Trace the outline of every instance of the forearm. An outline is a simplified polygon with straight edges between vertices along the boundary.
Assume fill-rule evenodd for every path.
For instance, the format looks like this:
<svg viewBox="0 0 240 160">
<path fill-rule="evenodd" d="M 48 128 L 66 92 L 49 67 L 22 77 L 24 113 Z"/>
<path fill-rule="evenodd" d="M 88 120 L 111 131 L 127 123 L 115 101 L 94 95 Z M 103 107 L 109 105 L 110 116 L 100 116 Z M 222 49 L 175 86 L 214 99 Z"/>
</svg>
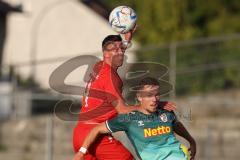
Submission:
<svg viewBox="0 0 240 160">
<path fill-rule="evenodd" d="M 100 134 L 99 129 L 98 131 L 95 127 L 94 130 L 93 128 L 85 139 L 82 145 L 82 147 L 87 148 L 89 148 L 90 145 L 91 147 L 91 145 L 97 138 Z"/>
<path fill-rule="evenodd" d="M 186 139 L 190 144 L 190 154 L 191 158 L 189 159 L 193 160 L 195 158 L 196 152 L 196 143 L 192 136 L 189 133 L 186 129 L 181 122 L 176 122 L 173 128 L 175 133 L 176 133 L 180 136 Z"/>
<path fill-rule="evenodd" d="M 74 160 L 84 160 L 84 154 L 86 153 L 86 149 L 88 149 L 91 144 L 95 141 L 100 134 L 108 133 L 110 132 L 106 127 L 105 123 L 102 123 L 93 128 L 85 139 L 79 151 L 79 152 L 76 153 L 74 157 Z"/>
<path fill-rule="evenodd" d="M 103 134 L 110 133 L 110 132 L 106 127 L 105 123 L 102 123 L 93 128 L 85 139 L 82 145 L 82 147 L 86 148 L 90 148 L 88 147 L 91 146 L 91 145 L 97 138 L 100 134 Z"/>
<path fill-rule="evenodd" d="M 195 140 L 193 138 L 181 122 L 178 121 L 174 126 L 174 132 L 177 133 L 177 134 L 185 139 L 190 143 L 195 143 Z"/>
<path fill-rule="evenodd" d="M 129 106 L 124 103 L 124 101 L 120 100 L 116 101 L 112 104 L 115 106 L 115 107 L 119 115 L 120 114 L 125 114 L 130 112 L 135 111 L 140 107 L 136 106 Z"/>
</svg>

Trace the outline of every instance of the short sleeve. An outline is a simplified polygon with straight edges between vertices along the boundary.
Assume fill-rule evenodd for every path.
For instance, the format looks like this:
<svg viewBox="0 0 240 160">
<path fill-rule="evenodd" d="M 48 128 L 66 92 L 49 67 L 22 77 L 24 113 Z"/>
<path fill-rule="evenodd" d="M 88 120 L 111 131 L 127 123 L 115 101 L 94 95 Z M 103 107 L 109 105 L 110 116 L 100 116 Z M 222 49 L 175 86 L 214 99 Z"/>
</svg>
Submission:
<svg viewBox="0 0 240 160">
<path fill-rule="evenodd" d="M 130 122 L 126 120 L 125 116 L 127 116 L 127 114 L 121 114 L 116 117 L 110 120 L 105 121 L 106 126 L 110 132 L 115 133 L 113 132 L 122 131 L 127 131 L 128 129 L 129 123 Z"/>
</svg>

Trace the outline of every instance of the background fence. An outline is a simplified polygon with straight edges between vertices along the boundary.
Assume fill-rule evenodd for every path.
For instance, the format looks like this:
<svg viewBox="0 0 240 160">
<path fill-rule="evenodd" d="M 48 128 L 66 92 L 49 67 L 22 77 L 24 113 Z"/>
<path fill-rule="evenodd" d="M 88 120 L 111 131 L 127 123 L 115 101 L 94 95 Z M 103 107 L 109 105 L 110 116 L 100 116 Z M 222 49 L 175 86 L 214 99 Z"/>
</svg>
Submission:
<svg viewBox="0 0 240 160">
<path fill-rule="evenodd" d="M 197 159 L 204 160 L 210 160 L 214 159 L 223 160 L 234 160 L 240 157 L 238 150 L 240 146 L 239 140 L 240 136 L 240 100 L 240 93 L 239 89 L 240 85 L 240 76 L 239 72 L 240 58 L 240 35 L 231 35 L 233 36 L 218 37 L 188 41 L 176 42 L 171 44 L 146 46 L 133 51 L 129 51 L 129 54 L 142 54 L 143 59 L 138 59 L 136 62 L 147 61 L 164 64 L 169 68 L 169 72 L 163 79 L 168 80 L 174 87 L 173 91 L 162 98 L 176 101 L 178 108 L 177 113 L 180 119 L 187 127 L 197 141 Z M 6 89 L 1 91 L 1 113 L 6 121 L 2 121 L 0 128 L 0 158 L 9 160 L 18 158 L 19 160 L 38 159 L 44 159 L 48 160 L 55 159 L 70 159 L 73 155 L 71 142 L 72 131 L 76 122 L 74 121 L 64 121 L 51 114 L 42 114 L 45 113 L 51 113 L 56 102 L 62 99 L 70 99 L 79 101 L 80 97 L 71 97 L 54 92 L 50 94 L 48 90 L 36 89 L 35 83 L 24 86 L 24 80 L 20 81 L 18 70 L 22 67 L 33 67 L 31 63 L 24 63 L 20 64 L 13 64 L 12 69 L 15 73 L 9 72 L 11 76 L 7 76 L 11 87 L 4 85 Z M 46 64 L 56 63 L 61 63 L 70 58 L 75 57 L 74 56 L 43 60 L 36 63 L 36 76 L 39 69 Z M 159 70 L 154 67 L 150 66 L 150 70 Z M 2 103 L 4 99 L 7 103 Z M 43 107 L 42 109 L 37 107 Z"/>
</svg>

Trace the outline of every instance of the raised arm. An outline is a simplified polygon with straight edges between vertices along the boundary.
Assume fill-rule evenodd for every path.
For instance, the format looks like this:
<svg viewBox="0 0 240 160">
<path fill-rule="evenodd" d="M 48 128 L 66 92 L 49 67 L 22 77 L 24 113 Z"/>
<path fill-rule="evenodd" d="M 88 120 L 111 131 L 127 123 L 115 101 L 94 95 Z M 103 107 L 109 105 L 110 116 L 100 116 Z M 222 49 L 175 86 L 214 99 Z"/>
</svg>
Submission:
<svg viewBox="0 0 240 160">
<path fill-rule="evenodd" d="M 97 138 L 100 134 L 103 134 L 110 133 L 110 132 L 107 128 L 105 123 L 102 123 L 98 125 L 92 129 L 84 141 L 81 148 L 84 150 L 84 148 L 86 149 L 90 148 L 88 147 L 91 146 L 91 145 Z M 84 160 L 84 153 L 80 151 L 77 153 L 76 153 L 73 160 Z"/>
<path fill-rule="evenodd" d="M 190 144 L 190 148 L 189 150 L 191 151 L 190 156 L 191 156 L 190 160 L 193 160 L 195 156 L 196 152 L 196 143 L 194 139 L 187 130 L 184 126 L 180 121 L 176 121 L 173 127 L 174 132 L 180 136 L 186 139 Z"/>
</svg>

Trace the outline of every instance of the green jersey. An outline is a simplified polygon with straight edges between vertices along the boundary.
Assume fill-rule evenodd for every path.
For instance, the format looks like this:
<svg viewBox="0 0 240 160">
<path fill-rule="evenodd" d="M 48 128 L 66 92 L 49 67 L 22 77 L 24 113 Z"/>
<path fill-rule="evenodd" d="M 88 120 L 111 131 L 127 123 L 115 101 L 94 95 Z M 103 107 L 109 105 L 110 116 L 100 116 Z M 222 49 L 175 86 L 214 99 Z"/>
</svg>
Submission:
<svg viewBox="0 0 240 160">
<path fill-rule="evenodd" d="M 150 115 L 142 114 L 144 113 L 136 111 L 128 114 L 121 114 L 113 119 L 106 121 L 106 125 L 108 129 L 112 132 L 125 131 L 128 137 L 132 143 L 136 151 L 140 157 L 144 160 L 187 160 L 187 158 L 180 147 L 180 142 L 176 138 L 173 132 L 173 125 L 177 121 L 175 113 L 160 109 L 154 113 Z"/>
</svg>

